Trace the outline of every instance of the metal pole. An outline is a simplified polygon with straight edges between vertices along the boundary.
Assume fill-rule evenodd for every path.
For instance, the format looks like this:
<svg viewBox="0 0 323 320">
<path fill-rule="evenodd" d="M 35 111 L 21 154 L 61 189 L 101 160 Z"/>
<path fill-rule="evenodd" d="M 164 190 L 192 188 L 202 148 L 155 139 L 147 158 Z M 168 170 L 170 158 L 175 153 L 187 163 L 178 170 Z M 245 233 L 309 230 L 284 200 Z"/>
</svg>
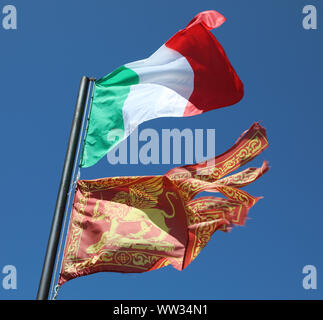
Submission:
<svg viewBox="0 0 323 320">
<path fill-rule="evenodd" d="M 88 77 L 83 76 L 81 80 L 79 91 L 74 114 L 67 150 L 66 152 L 64 165 L 57 197 L 55 210 L 50 233 L 41 277 L 37 295 L 37 300 L 47 300 L 49 293 L 53 270 L 55 262 L 57 251 L 61 230 L 67 199 L 75 158 L 82 121 L 86 102 L 87 94 L 89 88 L 90 80 Z"/>
</svg>

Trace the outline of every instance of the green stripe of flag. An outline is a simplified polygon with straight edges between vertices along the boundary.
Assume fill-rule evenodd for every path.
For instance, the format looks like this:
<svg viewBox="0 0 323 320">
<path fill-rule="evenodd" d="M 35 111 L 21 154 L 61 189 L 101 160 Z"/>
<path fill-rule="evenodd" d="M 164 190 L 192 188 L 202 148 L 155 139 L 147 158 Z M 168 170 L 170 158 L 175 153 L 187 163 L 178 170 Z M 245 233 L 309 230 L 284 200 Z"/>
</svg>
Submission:
<svg viewBox="0 0 323 320">
<path fill-rule="evenodd" d="M 81 163 L 81 167 L 88 167 L 95 164 L 98 161 L 119 141 L 117 137 L 115 141 L 108 141 L 107 136 L 110 131 L 116 129 L 122 130 L 124 131 L 123 108 L 124 103 L 128 96 L 131 86 L 139 83 L 139 76 L 132 70 L 124 66 L 123 66 L 95 82 L 94 91 L 88 128 L 83 147 L 83 153 Z"/>
</svg>

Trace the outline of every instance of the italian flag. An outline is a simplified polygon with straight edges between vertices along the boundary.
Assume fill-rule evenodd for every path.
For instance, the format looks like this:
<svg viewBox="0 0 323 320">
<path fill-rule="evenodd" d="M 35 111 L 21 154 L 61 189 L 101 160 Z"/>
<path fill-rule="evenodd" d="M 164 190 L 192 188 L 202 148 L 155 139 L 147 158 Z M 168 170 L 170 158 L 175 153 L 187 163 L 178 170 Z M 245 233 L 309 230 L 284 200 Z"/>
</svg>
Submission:
<svg viewBox="0 0 323 320">
<path fill-rule="evenodd" d="M 230 63 L 222 47 L 210 30 L 218 27 L 224 23 L 225 17 L 215 11 L 205 11 L 200 13 L 188 24 L 186 28 L 178 32 L 147 59 L 125 64 L 106 76 L 95 82 L 93 97 L 87 132 L 85 138 L 81 163 L 81 167 L 88 167 L 96 163 L 112 148 L 131 133 L 139 124 L 152 119 L 162 117 L 180 117 L 191 116 L 237 103 L 243 96 L 243 85 Z"/>
</svg>

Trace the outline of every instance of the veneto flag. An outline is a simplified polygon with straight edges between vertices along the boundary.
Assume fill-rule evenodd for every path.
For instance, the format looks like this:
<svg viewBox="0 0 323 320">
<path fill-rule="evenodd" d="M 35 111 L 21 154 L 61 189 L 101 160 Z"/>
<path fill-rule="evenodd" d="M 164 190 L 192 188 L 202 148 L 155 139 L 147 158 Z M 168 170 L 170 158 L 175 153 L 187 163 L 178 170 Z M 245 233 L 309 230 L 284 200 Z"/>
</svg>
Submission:
<svg viewBox="0 0 323 320">
<path fill-rule="evenodd" d="M 59 280 L 59 285 L 74 278 L 102 271 L 136 273 L 154 270 L 171 264 L 174 268 L 181 270 L 190 264 L 205 246 L 215 231 L 229 231 L 233 225 L 244 225 L 249 210 L 259 199 L 240 189 L 262 176 L 269 169 L 266 162 L 259 168 L 249 168 L 232 175 L 229 174 L 257 156 L 268 146 L 265 129 L 255 122 L 237 141 L 228 151 L 207 162 L 175 168 L 162 176 L 145 176 L 115 177 L 92 180 L 79 180 L 77 185 Z M 194 197 L 203 191 L 213 192 L 223 196 Z"/>
<path fill-rule="evenodd" d="M 81 167 L 88 167 L 96 163 L 114 146 L 129 135 L 139 124 L 152 119 L 162 117 L 180 117 L 191 116 L 237 103 L 243 96 L 243 85 L 229 61 L 222 47 L 210 30 L 219 27 L 226 20 L 221 14 L 215 11 L 205 11 L 200 13 L 190 22 L 186 28 L 178 32 L 147 59 L 130 63 L 120 67 L 111 73 L 95 82 L 93 98 L 88 128 L 84 143 Z"/>
</svg>

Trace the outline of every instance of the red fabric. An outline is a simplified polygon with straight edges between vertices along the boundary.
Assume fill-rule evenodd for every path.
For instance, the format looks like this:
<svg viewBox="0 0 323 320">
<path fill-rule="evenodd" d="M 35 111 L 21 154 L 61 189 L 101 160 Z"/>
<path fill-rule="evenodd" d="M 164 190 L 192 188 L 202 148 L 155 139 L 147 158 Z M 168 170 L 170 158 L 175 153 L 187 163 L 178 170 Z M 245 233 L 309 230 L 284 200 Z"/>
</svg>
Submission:
<svg viewBox="0 0 323 320">
<path fill-rule="evenodd" d="M 221 45 L 209 30 L 219 26 L 226 20 L 221 14 L 215 11 L 206 11 L 200 13 L 190 22 L 186 28 L 176 33 L 171 39 L 166 42 L 166 46 L 177 51 L 187 59 L 191 66 L 194 72 L 194 88 L 183 116 L 189 116 L 215 109 L 235 104 L 241 100 L 244 94 L 243 84 L 234 70 Z"/>
<path fill-rule="evenodd" d="M 197 24 L 203 24 L 204 26 L 207 30 L 211 30 L 216 28 L 222 25 L 226 20 L 226 18 L 221 14 L 214 10 L 207 10 L 209 11 L 204 11 L 196 15 L 190 22 L 187 26 L 186 29 L 187 29 Z"/>
<path fill-rule="evenodd" d="M 78 181 L 59 281 L 59 286 L 73 278 L 102 271 L 123 272 L 127 273 L 151 271 L 170 264 L 180 271 L 193 261 L 216 230 L 229 231 L 233 225 L 244 225 L 249 210 L 259 199 L 238 188 L 253 182 L 264 174 L 269 169 L 266 162 L 259 168 L 250 168 L 230 176 L 225 176 L 254 158 L 268 146 L 265 129 L 258 124 L 253 124 L 228 151 L 209 161 L 198 164 L 174 168 L 162 176 L 126 177 L 116 177 L 93 180 L 82 180 Z M 203 191 L 215 192 L 224 197 L 207 196 L 194 199 L 196 195 Z"/>
</svg>

